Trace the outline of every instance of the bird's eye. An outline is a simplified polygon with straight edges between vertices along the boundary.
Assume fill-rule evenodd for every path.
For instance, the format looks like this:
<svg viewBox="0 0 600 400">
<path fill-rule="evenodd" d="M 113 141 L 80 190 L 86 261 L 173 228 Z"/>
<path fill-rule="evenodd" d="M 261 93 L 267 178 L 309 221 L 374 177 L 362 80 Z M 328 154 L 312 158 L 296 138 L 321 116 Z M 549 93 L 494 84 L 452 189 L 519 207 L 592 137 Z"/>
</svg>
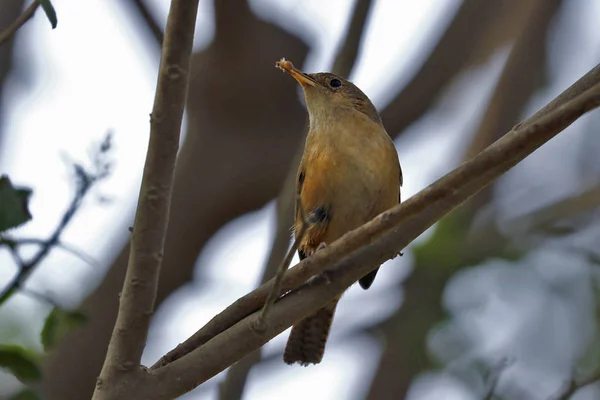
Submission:
<svg viewBox="0 0 600 400">
<path fill-rule="evenodd" d="M 335 78 L 331 80 L 329 84 L 332 88 L 337 88 L 341 86 L 342 84 L 342 82 L 338 79 Z"/>
</svg>

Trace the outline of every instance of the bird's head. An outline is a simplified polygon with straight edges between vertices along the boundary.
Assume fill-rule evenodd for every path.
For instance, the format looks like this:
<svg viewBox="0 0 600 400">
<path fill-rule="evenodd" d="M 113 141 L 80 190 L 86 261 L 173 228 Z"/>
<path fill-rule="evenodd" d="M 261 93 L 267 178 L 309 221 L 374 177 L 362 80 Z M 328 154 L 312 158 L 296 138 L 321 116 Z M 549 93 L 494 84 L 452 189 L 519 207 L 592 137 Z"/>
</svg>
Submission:
<svg viewBox="0 0 600 400">
<path fill-rule="evenodd" d="M 307 107 L 310 115 L 314 118 L 318 118 L 327 117 L 338 112 L 347 112 L 357 111 L 365 115 L 377 124 L 381 124 L 381 120 L 376 109 L 368 97 L 354 84 L 343 78 L 331 73 L 315 73 L 311 74 L 305 73 L 294 67 L 291 62 L 283 58 L 275 64 L 276 66 L 289 74 L 302 86 L 305 96 Z"/>
</svg>

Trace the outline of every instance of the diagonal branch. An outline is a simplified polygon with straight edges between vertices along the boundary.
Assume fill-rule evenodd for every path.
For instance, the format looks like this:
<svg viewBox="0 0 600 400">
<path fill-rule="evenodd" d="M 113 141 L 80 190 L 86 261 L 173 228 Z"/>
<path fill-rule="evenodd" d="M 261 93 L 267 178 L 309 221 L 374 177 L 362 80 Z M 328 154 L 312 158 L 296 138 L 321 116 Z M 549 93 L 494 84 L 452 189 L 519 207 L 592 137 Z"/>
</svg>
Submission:
<svg viewBox="0 0 600 400">
<path fill-rule="evenodd" d="M 464 0 L 461 6 L 430 54 L 410 81 L 398 93 L 381 112 L 381 117 L 385 127 L 392 137 L 396 136 L 412 123 L 426 113 L 441 91 L 465 66 L 493 19 L 497 15 L 500 3 L 491 1 L 469 0 Z"/>
<path fill-rule="evenodd" d="M 179 146 L 181 124 L 187 94 L 191 55 L 199 0 L 172 0 L 164 38 L 157 86 L 150 124 L 150 138 L 131 243 L 130 256 L 117 318 L 102 371 L 94 392 L 94 399 L 132 398 L 137 386 L 147 375 L 139 367 L 146 340 L 155 300 L 168 221 L 175 160 Z"/>
<path fill-rule="evenodd" d="M 358 56 L 359 48 L 364 34 L 366 21 L 372 8 L 372 0 L 355 0 L 355 4 L 353 12 L 344 41 L 336 56 L 331 72 L 337 75 L 348 78 L 353 69 Z"/>
<path fill-rule="evenodd" d="M 187 392 L 221 371 L 250 352 L 258 348 L 288 327 L 314 312 L 343 291 L 354 282 L 384 262 L 394 257 L 403 248 L 441 218 L 526 157 L 584 114 L 600 105 L 600 65 L 577 82 L 546 107 L 513 129 L 470 161 L 466 162 L 413 197 L 386 212 L 301 262 L 284 276 L 281 292 L 294 291 L 275 304 L 267 319 L 265 332 L 257 332 L 252 327 L 259 315 L 255 311 L 261 307 L 273 284 L 272 280 L 235 302 L 189 339 L 158 362 L 149 373 L 161 384 L 149 385 L 148 390 L 159 392 L 162 397 L 172 398 Z M 312 276 L 326 271 L 329 279 L 299 288 Z"/>
<path fill-rule="evenodd" d="M 0 45 L 9 39 L 13 35 L 30 19 L 31 19 L 40 5 L 40 3 L 36 0 L 35 0 L 11 25 L 7 27 L 4 31 L 0 32 Z"/>
<path fill-rule="evenodd" d="M 572 398 L 579 390 L 590 385 L 600 382 L 600 370 L 586 378 L 582 379 L 578 379 L 572 378 L 570 382 L 558 393 L 552 396 L 550 400 L 568 400 Z"/>
<path fill-rule="evenodd" d="M 160 26 L 148 7 L 146 0 L 134 0 L 132 4 L 137 10 L 144 22 L 146 26 L 150 31 L 155 41 L 158 46 L 162 45 L 164 39 L 164 35 L 162 27 Z"/>
</svg>

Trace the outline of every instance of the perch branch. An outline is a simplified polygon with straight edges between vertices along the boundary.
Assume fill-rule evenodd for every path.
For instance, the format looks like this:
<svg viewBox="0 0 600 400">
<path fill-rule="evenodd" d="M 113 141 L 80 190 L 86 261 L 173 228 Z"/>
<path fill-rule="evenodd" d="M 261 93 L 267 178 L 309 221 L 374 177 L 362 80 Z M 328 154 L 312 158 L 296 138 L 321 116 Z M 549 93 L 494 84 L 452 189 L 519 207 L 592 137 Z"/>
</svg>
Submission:
<svg viewBox="0 0 600 400">
<path fill-rule="evenodd" d="M 500 139 L 476 156 L 403 203 L 387 211 L 361 227 L 347 234 L 324 249 L 304 260 L 284 275 L 280 295 L 288 291 L 294 291 L 275 304 L 267 318 L 265 332 L 260 333 L 252 329 L 259 314 L 250 315 L 263 305 L 273 285 L 273 280 L 238 300 L 156 364 L 150 372 L 161 385 L 153 385 L 147 390 L 158 391 L 162 397 L 176 397 L 192 389 L 259 347 L 290 326 L 315 311 L 361 277 L 389 259 L 442 217 L 522 160 L 585 113 L 600 105 L 600 67 L 596 67 L 552 102 L 529 119 L 518 125 Z M 314 275 L 321 273 L 328 268 L 329 282 L 298 288 Z"/>
<path fill-rule="evenodd" d="M 278 268 L 276 274 L 272 288 L 267 297 L 264 305 L 256 322 L 255 329 L 256 329 L 262 332 L 266 329 L 266 319 L 270 310 L 275 302 L 280 296 L 282 279 L 285 273 L 288 269 L 294 256 L 294 255 L 306 233 L 308 226 L 305 216 L 300 196 L 296 195 L 296 209 L 299 214 L 301 221 L 301 226 L 299 232 L 297 232 L 296 237 L 286 256 Z"/>
</svg>

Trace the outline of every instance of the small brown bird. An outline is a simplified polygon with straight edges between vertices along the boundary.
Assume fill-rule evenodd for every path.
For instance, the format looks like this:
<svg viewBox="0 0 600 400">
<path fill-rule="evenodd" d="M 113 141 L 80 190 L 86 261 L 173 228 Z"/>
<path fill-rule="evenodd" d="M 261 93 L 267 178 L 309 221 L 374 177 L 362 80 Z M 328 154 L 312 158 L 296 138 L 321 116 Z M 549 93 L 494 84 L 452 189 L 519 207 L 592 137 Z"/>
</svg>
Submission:
<svg viewBox="0 0 600 400">
<path fill-rule="evenodd" d="M 291 75 L 303 88 L 310 121 L 310 126 L 297 176 L 297 187 L 306 220 L 309 225 L 299 247 L 299 258 L 303 259 L 315 252 L 319 247 L 334 241 L 349 231 L 357 228 L 398 203 L 403 179 L 396 149 L 385 129 L 376 108 L 362 91 L 349 81 L 330 73 L 306 74 L 295 68 L 291 62 L 282 59 L 275 65 Z M 284 354 L 284 362 L 288 364 L 298 363 L 302 365 L 317 364 L 322 360 L 328 335 L 339 297 L 316 313 L 293 326 Z M 376 269 L 359 280 L 362 289 L 369 289 L 377 273 Z M 299 233 L 302 223 L 300 211 L 296 209 L 295 235 Z"/>
</svg>

